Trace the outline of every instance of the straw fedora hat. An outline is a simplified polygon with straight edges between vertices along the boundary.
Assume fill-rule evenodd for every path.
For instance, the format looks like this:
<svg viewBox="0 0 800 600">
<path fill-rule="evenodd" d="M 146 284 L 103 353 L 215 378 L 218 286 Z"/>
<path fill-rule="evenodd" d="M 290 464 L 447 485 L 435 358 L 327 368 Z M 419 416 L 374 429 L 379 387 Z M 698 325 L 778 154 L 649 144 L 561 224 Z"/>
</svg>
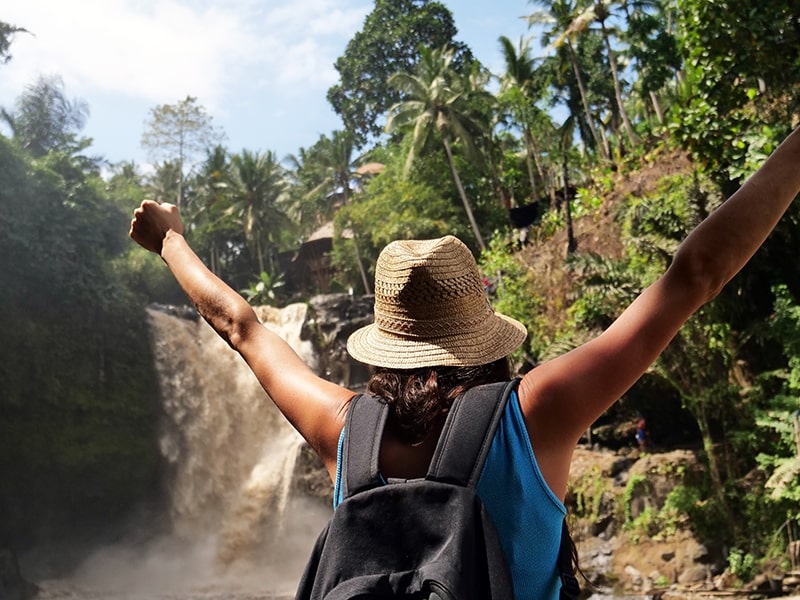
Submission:
<svg viewBox="0 0 800 600">
<path fill-rule="evenodd" d="M 490 303 L 472 253 L 459 239 L 450 235 L 432 240 L 409 240 L 392 242 L 382 251 L 376 263 L 374 323 L 353 332 L 347 342 L 348 353 L 356 360 L 379 367 L 410 369 L 428 366 L 475 366 L 489 363 L 506 356 L 521 345 L 527 334 L 525 326 L 513 319 L 495 312 Z"/>
</svg>

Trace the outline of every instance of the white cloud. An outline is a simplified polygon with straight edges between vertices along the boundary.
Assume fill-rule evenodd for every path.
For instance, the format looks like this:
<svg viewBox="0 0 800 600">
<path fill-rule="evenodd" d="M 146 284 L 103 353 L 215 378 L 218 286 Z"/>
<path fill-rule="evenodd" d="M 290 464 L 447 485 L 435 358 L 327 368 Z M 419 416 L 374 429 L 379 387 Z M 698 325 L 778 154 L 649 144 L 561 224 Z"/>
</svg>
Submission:
<svg viewBox="0 0 800 600">
<path fill-rule="evenodd" d="M 270 85 L 288 86 L 290 93 L 301 90 L 323 91 L 336 80 L 337 76 L 332 64 L 344 50 L 346 43 L 359 28 L 370 7 L 366 4 L 352 8 L 342 8 L 341 4 L 326 0 L 299 0 L 265 10 L 251 37 L 261 39 L 257 49 L 260 60 L 252 67 L 263 68 L 262 79 Z"/>
<path fill-rule="evenodd" d="M 245 0 L 81 0 L 67 3 L 60 0 L 25 0 L 11 10 L 4 9 L 3 20 L 31 31 L 34 35 L 18 34 L 12 45 L 13 60 L 3 68 L 0 94 L 12 87 L 15 96 L 40 74 L 57 74 L 63 77 L 68 94 L 90 98 L 91 92 L 140 98 L 152 104 L 174 102 L 190 94 L 213 112 L 234 100 L 241 78 L 246 85 L 261 81 L 268 85 L 286 87 L 273 93 L 299 93 L 299 88 L 326 89 L 336 78 L 332 65 L 369 10 L 367 5 L 350 9 L 329 0 L 292 0 L 275 7 L 276 2 Z"/>
<path fill-rule="evenodd" d="M 309 37 L 330 36 L 349 39 L 355 31 L 359 29 L 367 12 L 371 9 L 371 2 L 364 2 L 361 6 L 347 7 L 342 8 L 342 3 L 329 0 L 301 0 L 297 2 L 287 2 L 282 6 L 271 9 L 266 15 L 268 23 L 274 24 L 292 36 Z"/>
</svg>

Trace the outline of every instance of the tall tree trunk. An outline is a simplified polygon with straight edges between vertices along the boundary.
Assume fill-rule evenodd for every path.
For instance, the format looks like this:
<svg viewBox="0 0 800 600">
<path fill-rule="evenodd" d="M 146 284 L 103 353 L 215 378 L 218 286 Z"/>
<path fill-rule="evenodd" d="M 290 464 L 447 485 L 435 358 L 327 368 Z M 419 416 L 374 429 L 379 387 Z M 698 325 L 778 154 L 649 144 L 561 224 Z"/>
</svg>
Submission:
<svg viewBox="0 0 800 600">
<path fill-rule="evenodd" d="M 617 69 L 615 55 L 611 46 L 610 39 L 604 21 L 600 21 L 602 35 L 606 46 L 614 87 L 616 99 L 625 130 L 631 144 L 632 150 L 636 147 L 638 142 L 629 117 L 625 108 L 622 93 L 621 86 Z"/>
<path fill-rule="evenodd" d="M 264 262 L 263 255 L 263 251 L 261 239 L 259 235 L 256 235 L 256 250 L 259 269 L 259 274 L 266 272 Z"/>
<path fill-rule="evenodd" d="M 534 199 L 540 199 L 540 195 L 533 193 L 536 189 L 534 182 L 534 177 L 530 163 L 532 160 L 541 183 L 541 190 L 542 194 L 546 193 L 549 186 L 551 189 L 551 201 L 554 200 L 552 190 L 552 185 L 548 185 L 546 174 L 541 161 L 541 155 L 540 148 L 531 130 L 530 123 L 531 118 L 526 106 L 523 106 L 523 130 L 527 156 L 529 175 L 531 179 L 531 188 Z"/>
<path fill-rule="evenodd" d="M 542 188 L 547 188 L 547 176 L 540 157 L 541 153 L 539 147 L 531 133 L 531 145 L 533 152 L 533 158 L 540 180 L 542 183 Z"/>
<path fill-rule="evenodd" d="M 176 200 L 176 205 L 179 210 L 182 208 L 183 190 L 183 160 L 182 155 L 178 162 L 178 176 Z"/>
<path fill-rule="evenodd" d="M 443 141 L 449 164 L 454 180 L 462 201 L 469 220 L 470 224 L 479 246 L 482 251 L 486 250 L 486 246 L 482 237 L 476 221 L 473 214 L 471 205 L 467 197 L 457 170 L 455 164 L 451 148 L 446 136 Z"/>
<path fill-rule="evenodd" d="M 542 193 L 546 192 L 548 187 L 546 175 L 540 159 L 540 151 L 535 139 L 533 136 L 529 126 L 526 126 L 524 130 L 527 150 L 528 154 L 528 161 L 532 160 L 536 168 L 541 183 Z M 531 175 L 532 185 L 532 194 L 535 190 L 533 183 L 533 175 Z M 540 195 L 534 193 L 534 199 L 539 199 Z M 530 164 L 528 165 L 529 173 L 531 170 Z"/>
<path fill-rule="evenodd" d="M 371 288 L 367 274 L 359 248 L 359 244 L 358 237 L 354 229 L 351 224 L 353 236 L 354 251 L 357 264 L 366 295 L 372 294 Z M 349 204 L 350 198 L 350 193 L 349 182 L 343 185 L 343 196 L 345 205 Z"/>
<path fill-rule="evenodd" d="M 565 217 L 567 234 L 567 255 L 570 255 L 577 250 L 577 242 L 575 238 L 574 233 L 571 211 L 571 204 L 569 196 L 568 175 L 568 168 L 565 150 L 562 165 L 563 188 Z"/>
<path fill-rule="evenodd" d="M 793 414 L 793 421 L 796 451 L 797 456 L 800 457 L 800 411 L 795 411 Z"/>
<path fill-rule="evenodd" d="M 602 141 L 602 146 L 604 150 L 606 157 L 611 157 L 612 153 L 611 144 L 605 131 L 605 127 L 600 130 L 600 134 Z"/>
<path fill-rule="evenodd" d="M 693 413 L 700 432 L 704 450 L 708 461 L 709 473 L 716 498 L 726 519 L 734 529 L 738 528 L 729 506 L 726 498 L 719 463 L 714 445 L 713 438 L 706 413 L 704 400 L 701 398 L 693 398 L 688 405 L 692 408 L 691 412 Z"/>
<path fill-rule="evenodd" d="M 353 232 L 353 242 L 355 255 L 365 292 L 368 295 L 372 294 L 372 291 L 364 264 L 359 249 L 359 245 L 358 238 L 354 230 Z"/>
<path fill-rule="evenodd" d="M 488 147 L 485 151 L 490 160 L 487 161 L 490 172 L 491 184 L 492 189 L 497 190 L 499 195 L 499 200 L 503 208 L 508 208 L 509 204 L 505 200 L 505 196 L 500 191 L 502 187 L 500 179 L 501 180 L 497 166 L 501 161 L 493 155 L 492 147 L 494 146 L 494 140 L 490 140 L 486 143 Z"/>
<path fill-rule="evenodd" d="M 219 262 L 217 249 L 216 242 L 212 242 L 210 250 L 210 269 L 215 275 L 219 275 Z"/>
<path fill-rule="evenodd" d="M 657 96 L 654 91 L 650 91 L 649 94 L 650 100 L 657 118 L 659 125 L 663 125 L 664 119 L 663 110 Z"/>
<path fill-rule="evenodd" d="M 584 109 L 586 119 L 596 145 L 600 151 L 602 157 L 607 160 L 611 158 L 602 143 L 596 129 L 588 102 L 588 98 L 580 71 L 579 63 L 569 40 L 567 38 L 566 43 L 572 64 L 581 97 L 582 104 Z"/>
<path fill-rule="evenodd" d="M 526 165 L 528 173 L 531 190 L 531 199 L 539 199 L 538 187 L 536 183 L 536 179 L 534 173 L 534 148 L 532 136 L 529 128 L 526 124 L 523 128 L 523 132 L 526 150 Z M 540 171 L 540 176 L 543 182 L 543 178 Z"/>
</svg>

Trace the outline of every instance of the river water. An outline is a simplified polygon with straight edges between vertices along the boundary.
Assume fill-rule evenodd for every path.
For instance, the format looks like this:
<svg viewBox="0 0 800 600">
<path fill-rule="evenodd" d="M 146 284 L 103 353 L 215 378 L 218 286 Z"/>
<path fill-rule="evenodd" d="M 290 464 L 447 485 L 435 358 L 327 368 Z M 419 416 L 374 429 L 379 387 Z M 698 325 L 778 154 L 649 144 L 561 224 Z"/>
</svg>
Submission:
<svg viewBox="0 0 800 600">
<path fill-rule="evenodd" d="M 25 561 L 21 559 L 22 573 L 40 587 L 39 599 L 106 600 L 280 600 L 291 598 L 317 535 L 331 514 L 319 502 L 301 498 L 293 498 L 288 501 L 283 514 L 286 518 L 280 527 L 257 528 L 257 532 L 240 538 L 245 542 L 237 548 L 233 545 L 229 534 L 188 541 L 172 535 L 152 541 L 145 546 L 111 546 L 96 551 L 80 564 L 68 579 L 49 579 L 25 568 Z M 242 552 L 239 556 L 231 558 L 231 552 Z M 254 538 L 262 537 L 256 544 Z"/>
</svg>

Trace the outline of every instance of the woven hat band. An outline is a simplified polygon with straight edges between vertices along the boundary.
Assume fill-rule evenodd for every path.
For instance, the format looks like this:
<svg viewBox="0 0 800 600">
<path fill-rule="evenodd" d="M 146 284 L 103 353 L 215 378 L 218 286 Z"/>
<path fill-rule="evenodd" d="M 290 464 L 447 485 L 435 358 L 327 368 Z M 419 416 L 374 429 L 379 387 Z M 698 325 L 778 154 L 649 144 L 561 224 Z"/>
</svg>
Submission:
<svg viewBox="0 0 800 600">
<path fill-rule="evenodd" d="M 374 323 L 381 331 L 403 337 L 427 339 L 436 338 L 450 334 L 455 330 L 465 333 L 470 333 L 481 329 L 488 319 L 492 317 L 493 311 L 487 303 L 483 311 L 471 318 L 466 316 L 460 317 L 452 315 L 447 315 L 437 319 L 415 319 L 413 315 L 403 316 L 382 314 L 376 307 Z"/>
</svg>

